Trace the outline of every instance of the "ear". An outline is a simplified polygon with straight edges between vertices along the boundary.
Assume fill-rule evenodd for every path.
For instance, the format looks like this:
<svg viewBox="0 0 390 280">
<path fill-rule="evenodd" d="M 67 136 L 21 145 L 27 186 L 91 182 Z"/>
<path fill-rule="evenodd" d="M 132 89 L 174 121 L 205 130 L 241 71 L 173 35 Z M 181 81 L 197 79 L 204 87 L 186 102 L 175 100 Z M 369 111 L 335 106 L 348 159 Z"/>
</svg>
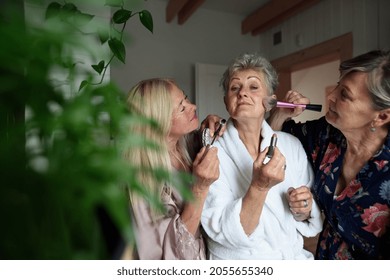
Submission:
<svg viewBox="0 0 390 280">
<path fill-rule="evenodd" d="M 380 126 L 388 125 L 390 122 L 390 109 L 383 109 L 385 110 L 381 110 L 378 115 L 375 122 Z"/>
</svg>

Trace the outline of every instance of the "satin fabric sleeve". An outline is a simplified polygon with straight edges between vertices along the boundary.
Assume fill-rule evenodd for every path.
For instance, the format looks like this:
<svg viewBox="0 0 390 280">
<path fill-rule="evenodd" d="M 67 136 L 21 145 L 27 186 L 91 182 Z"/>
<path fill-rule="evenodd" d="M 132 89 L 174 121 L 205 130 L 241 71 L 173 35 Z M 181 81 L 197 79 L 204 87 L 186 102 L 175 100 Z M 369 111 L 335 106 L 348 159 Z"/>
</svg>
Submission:
<svg viewBox="0 0 390 280">
<path fill-rule="evenodd" d="M 199 229 L 195 236 L 189 232 L 180 217 L 180 210 L 175 202 L 171 197 L 165 203 L 167 211 L 164 215 L 161 214 L 153 220 L 149 205 L 144 200 L 140 201 L 132 208 L 133 212 L 133 221 L 137 251 L 139 259 L 150 260 L 170 260 L 181 259 L 186 260 L 205 259 L 206 257 L 204 241 Z"/>
</svg>

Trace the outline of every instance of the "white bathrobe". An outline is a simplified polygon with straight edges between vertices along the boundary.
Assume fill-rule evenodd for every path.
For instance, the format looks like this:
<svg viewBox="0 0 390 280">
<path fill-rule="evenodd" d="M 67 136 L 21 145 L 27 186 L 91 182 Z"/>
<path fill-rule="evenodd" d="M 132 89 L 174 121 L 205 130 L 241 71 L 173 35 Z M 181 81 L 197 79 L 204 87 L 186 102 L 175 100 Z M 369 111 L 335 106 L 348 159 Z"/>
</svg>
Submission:
<svg viewBox="0 0 390 280">
<path fill-rule="evenodd" d="M 221 138 L 213 145 L 218 147 L 218 155 L 220 163 L 220 177 L 210 188 L 204 207 L 201 221 L 204 229 L 208 236 L 208 248 L 210 252 L 210 259 L 265 259 L 269 260 L 288 259 L 313 259 L 313 254 L 303 249 L 303 235 L 309 237 L 314 236 L 322 229 L 322 221 L 318 206 L 314 202 L 309 221 L 299 222 L 294 219 L 287 202 L 286 194 L 289 187 L 311 186 L 313 182 L 313 172 L 309 164 L 304 150 L 298 139 L 288 134 L 281 132 L 277 132 L 277 146 L 286 159 L 287 168 L 284 181 L 273 187 L 268 193 L 257 228 L 250 236 L 245 233 L 240 222 L 240 215 L 242 200 L 251 182 L 253 167 L 253 160 L 239 137 L 238 132 L 230 119 L 227 124 L 227 129 Z M 270 139 L 274 132 L 264 120 L 261 133 L 263 138 L 261 145 L 261 151 L 269 145 Z"/>
</svg>

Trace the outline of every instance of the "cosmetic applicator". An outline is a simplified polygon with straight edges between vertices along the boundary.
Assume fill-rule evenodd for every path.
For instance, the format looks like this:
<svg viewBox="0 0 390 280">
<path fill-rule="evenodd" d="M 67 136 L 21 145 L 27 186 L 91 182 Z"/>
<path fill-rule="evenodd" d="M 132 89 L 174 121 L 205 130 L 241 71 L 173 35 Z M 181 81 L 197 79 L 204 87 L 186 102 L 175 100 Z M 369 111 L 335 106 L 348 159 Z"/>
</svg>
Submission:
<svg viewBox="0 0 390 280">
<path fill-rule="evenodd" d="M 219 125 L 217 129 L 214 133 L 214 135 L 210 143 L 208 144 L 206 144 L 206 150 L 200 160 L 200 162 L 203 161 L 203 160 L 211 147 L 214 143 L 216 139 L 219 135 L 219 133 L 222 128 L 226 123 L 227 121 L 224 119 L 222 119 L 219 121 Z M 207 134 L 208 132 L 208 128 L 204 130 Z M 206 141 L 210 139 L 205 140 Z"/>
<path fill-rule="evenodd" d="M 273 95 L 267 97 L 263 99 L 263 108 L 264 106 L 266 112 L 268 112 L 276 106 L 276 107 L 281 108 L 291 108 L 293 109 L 297 107 L 304 108 L 302 109 L 314 111 L 321 112 L 322 108 L 322 104 L 295 104 L 287 102 L 277 101 L 276 96 L 277 95 Z"/>
<path fill-rule="evenodd" d="M 276 95 L 271 95 L 273 96 L 267 96 L 267 97 L 263 99 L 263 106 L 266 112 L 268 112 L 272 110 L 277 104 L 277 102 Z"/>
<path fill-rule="evenodd" d="M 262 102 L 266 113 L 270 111 L 276 106 L 277 102 L 276 95 L 273 95 L 265 97 Z M 268 159 L 272 156 L 274 147 L 276 146 L 276 140 L 277 142 L 276 134 L 274 134 L 271 139 L 270 147 L 268 153 L 267 152 L 267 157 Z M 260 133 L 259 137 L 259 141 L 258 152 L 261 153 L 261 143 L 262 137 Z"/>
<path fill-rule="evenodd" d="M 295 104 L 286 102 L 278 101 L 276 103 L 276 107 L 283 108 L 291 108 L 293 109 L 297 107 L 300 107 L 306 110 L 317 111 L 317 112 L 321 112 L 322 108 L 322 105 L 318 104 Z"/>
</svg>

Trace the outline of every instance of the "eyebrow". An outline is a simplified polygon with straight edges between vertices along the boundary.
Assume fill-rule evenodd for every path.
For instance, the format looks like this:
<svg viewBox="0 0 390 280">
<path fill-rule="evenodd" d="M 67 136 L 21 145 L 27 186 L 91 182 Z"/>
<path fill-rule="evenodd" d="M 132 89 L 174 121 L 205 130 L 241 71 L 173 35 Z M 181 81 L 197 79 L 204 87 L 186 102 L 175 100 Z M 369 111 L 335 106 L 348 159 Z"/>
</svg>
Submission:
<svg viewBox="0 0 390 280">
<path fill-rule="evenodd" d="M 248 80 L 252 78 L 256 78 L 257 79 L 261 82 L 261 79 L 259 77 L 255 76 L 250 76 L 246 79 Z M 240 79 L 236 77 L 234 77 L 230 79 L 232 80 L 230 81 L 236 80 L 234 79 L 240 80 Z"/>
<path fill-rule="evenodd" d="M 250 76 L 246 79 L 254 78 L 258 79 L 261 83 L 261 79 L 259 77 L 255 76 Z"/>
<path fill-rule="evenodd" d="M 343 87 L 344 88 L 345 88 L 348 93 L 353 93 L 349 87 L 349 86 L 344 83 L 339 82 L 339 86 Z"/>
<path fill-rule="evenodd" d="M 350 87 L 344 83 L 340 83 L 339 85 L 343 88 L 347 99 L 352 100 L 356 99 L 356 96 L 354 91 L 352 91 Z"/>
<path fill-rule="evenodd" d="M 347 85 L 343 84 L 342 86 L 346 89 L 347 89 L 348 92 L 353 92 L 351 90 Z"/>
</svg>

